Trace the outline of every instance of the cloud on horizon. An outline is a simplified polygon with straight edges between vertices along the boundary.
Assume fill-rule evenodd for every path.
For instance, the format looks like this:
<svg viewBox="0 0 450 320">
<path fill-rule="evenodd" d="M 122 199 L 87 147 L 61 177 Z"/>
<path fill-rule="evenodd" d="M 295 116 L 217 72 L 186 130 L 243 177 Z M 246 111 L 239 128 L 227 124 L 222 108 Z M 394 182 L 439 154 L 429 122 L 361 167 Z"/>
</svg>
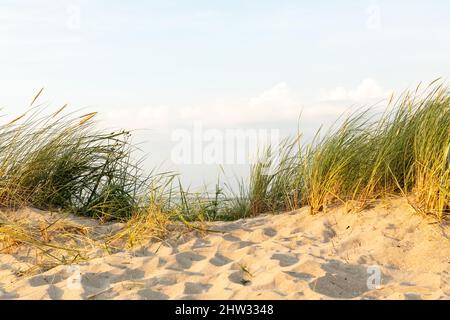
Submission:
<svg viewBox="0 0 450 320">
<path fill-rule="evenodd" d="M 320 99 L 323 101 L 344 101 L 363 102 L 367 102 L 376 99 L 380 99 L 385 98 L 391 94 L 392 92 L 381 87 L 377 82 L 377 81 L 371 78 L 364 78 L 355 88 L 347 88 L 340 86 L 328 91 L 323 89 L 321 91 L 321 95 Z"/>
<path fill-rule="evenodd" d="M 123 109 L 111 109 L 104 113 L 105 122 L 114 126 L 144 129 L 170 129 L 176 127 L 189 126 L 198 121 L 205 127 L 219 127 L 240 126 L 269 123 L 297 122 L 300 115 L 303 120 L 318 120 L 323 117 L 340 115 L 352 105 L 359 105 L 387 98 L 389 95 L 389 91 L 380 86 L 374 79 L 366 78 L 353 88 L 348 88 L 340 86 L 330 90 L 321 89 L 317 97 L 307 102 L 299 92 L 295 92 L 286 82 L 280 82 L 256 96 L 249 98 L 244 98 L 234 101 L 218 100 L 208 105 L 188 106 L 156 106 L 138 107 Z"/>
</svg>

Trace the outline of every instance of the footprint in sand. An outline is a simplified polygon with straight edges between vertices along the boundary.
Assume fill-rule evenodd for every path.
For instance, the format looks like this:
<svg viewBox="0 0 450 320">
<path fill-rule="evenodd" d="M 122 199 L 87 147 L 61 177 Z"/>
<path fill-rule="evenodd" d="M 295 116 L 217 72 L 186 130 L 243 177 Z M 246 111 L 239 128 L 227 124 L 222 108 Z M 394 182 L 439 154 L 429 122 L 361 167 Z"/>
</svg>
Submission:
<svg viewBox="0 0 450 320">
<path fill-rule="evenodd" d="M 45 276 L 41 275 L 36 276 L 28 280 L 29 284 L 33 287 L 38 287 L 46 285 L 59 283 L 59 282 L 63 280 L 63 277 L 60 275 L 56 274 L 56 275 Z"/>
<path fill-rule="evenodd" d="M 250 284 L 251 281 L 248 278 L 242 271 L 238 271 L 231 273 L 228 278 L 230 282 L 231 282 L 245 286 Z"/>
<path fill-rule="evenodd" d="M 152 289 L 143 289 L 137 292 L 139 296 L 143 299 L 152 300 L 168 300 L 169 298 L 169 296 L 160 292 L 151 290 Z"/>
<path fill-rule="evenodd" d="M 109 271 L 108 272 L 98 274 L 94 273 L 87 273 L 83 275 L 81 279 L 81 283 L 82 287 L 86 290 L 88 288 L 99 289 L 103 289 L 109 287 L 109 279 L 110 275 Z"/>
<path fill-rule="evenodd" d="M 309 284 L 310 288 L 314 291 L 321 294 L 334 298 L 338 298 L 349 299 L 357 297 L 368 291 L 365 278 L 353 278 L 348 275 L 344 273 L 340 274 L 332 274 L 327 272 L 326 275 L 315 280 Z"/>
<path fill-rule="evenodd" d="M 223 236 L 223 239 L 227 241 L 232 242 L 238 246 L 237 250 L 238 249 L 241 249 L 250 246 L 254 245 L 257 243 L 250 241 L 244 241 L 240 239 L 240 238 L 230 234 L 226 234 L 228 235 Z"/>
<path fill-rule="evenodd" d="M 299 262 L 299 259 L 295 256 L 286 254 L 282 254 L 278 253 L 277 254 L 273 254 L 271 258 L 273 260 L 278 260 L 281 267 L 285 267 L 293 265 Z"/>
<path fill-rule="evenodd" d="M 240 249 L 251 246 L 255 245 L 257 243 L 250 241 L 243 241 L 239 242 L 239 249 Z"/>
<path fill-rule="evenodd" d="M 190 295 L 191 294 L 200 294 L 208 291 L 212 286 L 213 285 L 208 284 L 196 283 L 190 282 L 186 282 L 185 285 L 184 294 Z"/>
<path fill-rule="evenodd" d="M 291 271 L 285 271 L 285 273 L 297 279 L 301 280 L 305 280 L 307 281 L 313 278 L 314 278 L 314 276 L 308 273 L 299 272 Z"/>
<path fill-rule="evenodd" d="M 324 229 L 322 232 L 323 241 L 324 243 L 328 242 L 333 238 L 336 236 L 336 232 L 333 227 L 331 223 L 327 220 L 325 220 L 323 224 L 324 228 Z"/>
<path fill-rule="evenodd" d="M 241 239 L 231 234 L 227 234 L 223 236 L 223 239 L 230 242 L 240 242 L 241 240 Z"/>
<path fill-rule="evenodd" d="M 422 299 L 421 295 L 414 293 L 405 293 L 404 296 L 406 300 L 422 300 Z"/>
<path fill-rule="evenodd" d="M 273 228 L 269 227 L 263 229 L 264 235 L 268 236 L 269 237 L 273 237 L 277 235 L 277 231 Z"/>
<path fill-rule="evenodd" d="M 200 248 L 209 247 L 211 244 L 211 242 L 207 240 L 198 238 L 200 239 L 196 239 L 192 247 L 192 249 L 196 249 Z"/>
<path fill-rule="evenodd" d="M 358 297 L 367 292 L 370 291 L 367 285 L 367 268 L 360 265 L 355 265 L 345 264 L 336 260 L 332 260 L 329 262 L 322 265 L 322 269 L 326 271 L 325 275 L 309 283 L 309 285 L 312 290 L 318 293 L 334 298 L 340 298 L 349 299 Z"/>
<path fill-rule="evenodd" d="M 214 257 L 209 260 L 209 262 L 213 265 L 218 267 L 223 266 L 232 262 L 232 260 L 224 256 L 219 253 L 216 253 Z"/>
<path fill-rule="evenodd" d="M 54 300 L 58 300 L 62 299 L 64 292 L 63 290 L 53 285 L 50 285 L 47 290 L 47 292 L 49 296 L 50 299 Z"/>
<path fill-rule="evenodd" d="M 177 278 L 174 276 L 156 276 L 158 277 L 153 277 L 147 280 L 146 281 L 146 286 L 150 287 L 158 285 L 169 286 L 175 285 L 177 282 Z"/>
<path fill-rule="evenodd" d="M 175 267 L 178 266 L 182 268 L 183 269 L 189 269 L 192 267 L 193 261 L 201 261 L 205 259 L 206 259 L 206 257 L 192 252 L 184 252 L 176 255 L 176 261 L 177 263 Z"/>
</svg>

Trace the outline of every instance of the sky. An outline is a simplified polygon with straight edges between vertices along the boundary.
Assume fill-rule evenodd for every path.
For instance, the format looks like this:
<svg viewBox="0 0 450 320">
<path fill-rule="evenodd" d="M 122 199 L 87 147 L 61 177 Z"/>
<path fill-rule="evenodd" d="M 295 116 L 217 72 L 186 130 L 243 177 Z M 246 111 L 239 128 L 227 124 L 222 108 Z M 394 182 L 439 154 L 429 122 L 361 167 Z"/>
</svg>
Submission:
<svg viewBox="0 0 450 320">
<path fill-rule="evenodd" d="M 450 72 L 450 1 L 388 1 L 213 1 L 23 0 L 0 0 L 0 106 L 2 114 L 17 115 L 25 110 L 33 96 L 41 87 L 45 88 L 41 101 L 56 109 L 66 103 L 72 108 L 99 112 L 97 125 L 108 128 L 123 128 L 137 130 L 135 136 L 148 158 L 145 163 L 149 170 L 156 166 L 182 172 L 184 182 L 195 186 L 215 181 L 221 165 L 228 166 L 227 175 L 245 175 L 249 163 L 206 159 L 191 157 L 175 157 L 174 151 L 191 148 L 192 153 L 200 152 L 188 142 L 201 139 L 204 152 L 208 138 L 223 139 L 228 134 L 239 136 L 238 130 L 243 128 L 258 136 L 267 132 L 273 137 L 291 135 L 299 129 L 307 136 L 350 108 L 386 101 L 392 93 L 415 87 L 420 82 L 430 82 L 440 76 L 447 80 Z M 239 139 L 250 140 L 247 135 Z"/>
</svg>

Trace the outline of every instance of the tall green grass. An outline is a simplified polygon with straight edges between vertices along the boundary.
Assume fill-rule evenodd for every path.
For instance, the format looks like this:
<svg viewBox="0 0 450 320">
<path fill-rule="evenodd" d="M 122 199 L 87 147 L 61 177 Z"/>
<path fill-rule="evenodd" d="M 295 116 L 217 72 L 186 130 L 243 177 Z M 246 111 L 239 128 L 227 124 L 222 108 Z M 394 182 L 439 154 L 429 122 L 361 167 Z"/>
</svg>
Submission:
<svg viewBox="0 0 450 320">
<path fill-rule="evenodd" d="M 357 208 L 362 209 L 372 200 L 386 195 L 399 194 L 406 195 L 416 209 L 424 213 L 432 214 L 439 219 L 445 218 L 449 213 L 449 201 L 450 179 L 449 175 L 450 113 L 450 96 L 447 86 L 432 84 L 423 90 L 419 88 L 412 92 L 406 92 L 396 100 L 391 99 L 385 112 L 380 115 L 370 109 L 360 110 L 352 114 L 323 134 L 319 131 L 311 143 L 301 144 L 299 139 L 293 139 L 280 145 L 280 154 L 273 173 L 269 174 L 261 169 L 264 164 L 274 162 L 275 157 L 264 157 L 251 169 L 248 197 L 248 209 L 245 215 L 254 215 L 262 212 L 288 210 L 309 204 L 312 213 L 323 211 L 331 204 L 336 202 L 347 203 L 351 200 Z"/>
<path fill-rule="evenodd" d="M 130 133 L 125 131 L 113 132 L 102 132 L 95 130 L 93 119 L 95 112 L 79 116 L 73 113 L 62 115 L 65 107 L 52 114 L 43 115 L 45 110 L 40 106 L 32 107 L 24 115 L 12 121 L 0 126 L 0 205 L 13 208 L 28 205 L 43 209 L 59 209 L 85 215 L 105 219 L 130 217 L 136 208 L 140 194 L 148 178 L 143 176 L 139 161 L 134 161 L 131 156 L 133 147 L 129 141 Z"/>
<path fill-rule="evenodd" d="M 58 209 L 101 219 L 125 219 L 133 222 L 127 234 L 132 238 L 152 224 L 162 235 L 165 224 L 175 219 L 188 223 L 196 221 L 226 220 L 252 216 L 262 213 L 289 210 L 309 205 L 312 213 L 324 211 L 334 203 L 352 203 L 352 209 L 363 209 L 374 199 L 393 194 L 405 195 L 418 211 L 432 214 L 440 220 L 449 214 L 449 194 L 450 95 L 447 87 L 433 83 L 425 89 L 406 92 L 396 100 L 392 98 L 384 112 L 378 113 L 371 109 L 360 110 L 340 120 L 326 132 L 319 130 L 310 143 L 303 143 L 301 134 L 285 140 L 278 146 L 268 146 L 260 155 L 260 160 L 251 167 L 249 180 L 240 182 L 237 190 L 223 187 L 219 180 L 214 192 L 192 192 L 181 185 L 174 174 L 146 175 L 139 160 L 134 160 L 130 133 L 126 131 L 108 132 L 97 130 L 93 121 L 95 112 L 79 116 L 75 113 L 65 113 L 65 106 L 53 114 L 43 115 L 45 108 L 33 105 L 39 94 L 25 114 L 0 126 L 0 206 L 14 208 L 26 205 L 52 210 Z"/>
</svg>

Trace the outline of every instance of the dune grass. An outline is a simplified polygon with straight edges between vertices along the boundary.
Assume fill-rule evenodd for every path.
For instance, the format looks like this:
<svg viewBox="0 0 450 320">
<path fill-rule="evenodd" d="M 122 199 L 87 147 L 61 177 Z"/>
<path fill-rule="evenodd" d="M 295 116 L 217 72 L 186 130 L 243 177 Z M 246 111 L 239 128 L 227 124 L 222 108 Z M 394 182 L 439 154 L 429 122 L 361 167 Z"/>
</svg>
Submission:
<svg viewBox="0 0 450 320">
<path fill-rule="evenodd" d="M 274 162 L 274 156 L 262 159 L 252 168 L 248 196 L 249 208 L 246 215 L 254 215 L 262 212 L 290 210 L 309 204 L 312 213 L 326 210 L 327 206 L 335 202 L 347 204 L 351 202 L 353 209 L 362 209 L 372 200 L 385 196 L 396 194 L 407 196 L 413 206 L 420 212 L 430 214 L 442 221 L 449 213 L 449 201 L 450 179 L 449 175 L 450 113 L 450 97 L 448 88 L 442 85 L 432 84 L 423 90 L 419 88 L 412 92 L 406 92 L 394 102 L 392 97 L 387 110 L 380 115 L 369 109 L 360 110 L 343 119 L 339 126 L 335 126 L 322 135 L 319 130 L 311 143 L 301 145 L 299 139 L 294 139 L 281 145 L 276 166 L 272 174 L 267 175 L 260 169 L 263 164 Z"/>
<path fill-rule="evenodd" d="M 378 113 L 370 108 L 357 111 L 341 119 L 325 133 L 319 130 L 310 143 L 303 143 L 301 134 L 285 140 L 278 146 L 269 146 L 261 152 L 259 161 L 251 167 L 249 180 L 240 180 L 237 190 L 224 187 L 218 182 L 214 192 L 193 192 L 184 188 L 173 173 L 145 174 L 140 161 L 134 158 L 134 146 L 127 131 L 109 132 L 96 130 L 94 120 L 95 114 L 66 113 L 66 106 L 51 114 L 45 114 L 45 107 L 34 105 L 41 92 L 37 95 L 26 113 L 0 126 L 0 206 L 9 210 L 29 206 L 52 211 L 57 210 L 101 219 L 102 221 L 117 220 L 125 222 L 125 227 L 103 241 L 107 246 L 125 239 L 130 247 L 149 237 L 160 240 L 175 230 L 172 225 L 175 220 L 189 229 L 206 230 L 204 221 L 231 220 L 271 212 L 291 210 L 308 205 L 312 214 L 322 211 L 337 203 L 344 204 L 350 212 L 365 209 L 373 200 L 392 195 L 404 196 L 418 212 L 432 215 L 441 221 L 449 217 L 450 209 L 450 97 L 448 88 L 442 84 L 433 83 L 425 88 L 403 93 L 398 99 L 391 98 L 385 112 Z M 45 251 L 45 237 L 37 238 L 37 230 L 27 234 L 22 227 L 0 220 L 0 232 L 6 244 L 27 243 L 36 246 Z"/>
<path fill-rule="evenodd" d="M 63 226 L 55 232 L 53 223 L 46 223 L 42 226 L 30 226 L 30 221 L 9 219 L 14 216 L 14 211 L 23 207 L 31 207 L 51 211 L 56 211 L 96 218 L 104 222 L 111 220 L 122 221 L 135 227 L 114 235 L 114 239 L 126 236 L 131 243 L 135 236 L 133 230 L 144 231 L 152 229 L 152 235 L 160 235 L 159 225 L 164 228 L 163 219 L 157 224 L 155 212 L 156 200 L 148 195 L 155 194 L 159 189 L 154 187 L 160 180 L 160 175 L 145 174 L 141 167 L 142 160 L 135 158 L 135 148 L 130 139 L 130 132 L 126 131 L 109 132 L 97 130 L 94 121 L 96 113 L 67 112 L 67 105 L 50 114 L 43 105 L 34 105 L 42 91 L 35 96 L 26 113 L 0 126 L 0 207 L 6 213 L 0 220 L 0 253 L 26 246 L 36 252 L 36 256 L 44 256 L 51 259 L 53 264 L 70 263 L 82 256 L 77 247 L 65 246 L 65 239 L 81 238 L 77 228 Z M 85 238 L 81 242 L 86 243 L 91 240 L 101 247 L 110 245 L 111 237 L 95 240 Z M 146 224 L 145 228 L 136 226 Z M 147 217 L 142 220 L 143 212 Z M 51 233 L 56 236 L 45 236 Z"/>
<path fill-rule="evenodd" d="M 131 159 L 132 146 L 129 141 L 130 133 L 125 131 L 107 133 L 95 131 L 93 119 L 95 112 L 79 116 L 74 114 L 61 115 L 63 110 L 59 110 L 53 114 L 42 116 L 45 110 L 38 106 L 30 109 L 26 114 L 0 127 L 0 206 L 14 208 L 26 205 L 49 210 L 60 210 L 105 219 L 130 217 L 137 206 L 137 198 L 147 179 L 143 177 L 139 164 Z"/>
</svg>

